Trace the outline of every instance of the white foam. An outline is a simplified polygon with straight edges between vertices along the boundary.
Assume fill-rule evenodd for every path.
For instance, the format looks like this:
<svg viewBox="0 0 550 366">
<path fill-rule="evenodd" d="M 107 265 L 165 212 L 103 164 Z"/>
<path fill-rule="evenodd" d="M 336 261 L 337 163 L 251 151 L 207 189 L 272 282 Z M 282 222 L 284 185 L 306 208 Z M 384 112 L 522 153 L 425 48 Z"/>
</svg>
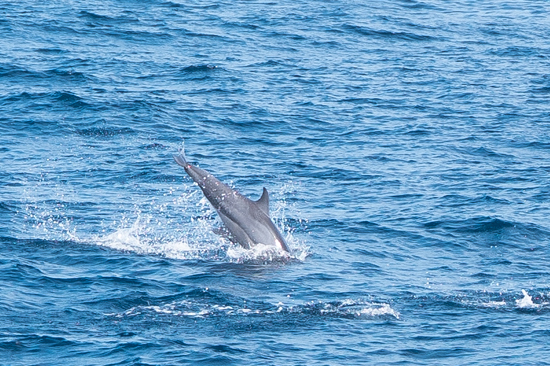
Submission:
<svg viewBox="0 0 550 366">
<path fill-rule="evenodd" d="M 526 291 L 522 289 L 522 294 L 523 292 L 524 297 L 521 299 L 516 300 L 516 305 L 520 308 L 536 308 L 541 306 L 542 305 L 533 303 L 532 298 Z"/>
<path fill-rule="evenodd" d="M 99 238 L 98 243 L 101 245 L 109 247 L 115 249 L 129 251 L 139 251 L 142 247 L 139 235 L 140 226 L 140 222 L 139 217 L 135 222 L 133 226 L 129 228 L 123 228 L 119 229 L 112 233 L 102 238 Z"/>
<path fill-rule="evenodd" d="M 287 306 L 280 302 L 275 305 L 270 309 L 265 309 L 263 305 L 261 309 L 255 309 L 254 306 L 249 306 L 245 304 L 239 307 L 224 305 L 201 303 L 200 301 L 184 300 L 161 305 L 138 306 L 121 313 L 105 314 L 109 316 L 114 316 L 118 318 L 129 317 L 151 313 L 162 315 L 201 318 L 212 316 L 244 316 L 257 315 L 266 316 L 283 313 L 304 314 L 309 316 L 313 313 L 322 316 L 351 317 L 360 319 L 365 317 L 372 318 L 391 316 L 397 319 L 401 318 L 399 312 L 395 310 L 387 303 L 373 303 L 349 299 L 340 303 L 328 302 L 313 302 L 300 305 Z"/>
<path fill-rule="evenodd" d="M 227 256 L 230 261 L 237 263 L 253 262 L 268 263 L 276 261 L 286 261 L 292 258 L 290 254 L 278 248 L 262 244 L 258 244 L 249 249 L 246 249 L 236 245 L 228 247 L 227 252 Z"/>
<path fill-rule="evenodd" d="M 321 307 L 319 311 L 322 315 L 348 316 L 359 317 L 380 317 L 389 315 L 397 319 L 400 319 L 400 313 L 392 308 L 389 304 L 385 303 L 368 302 L 361 300 L 345 299 L 341 303 L 329 302 L 310 303 L 309 307 L 317 308 Z M 301 309 L 295 309 L 293 311 L 299 310 Z"/>
<path fill-rule="evenodd" d="M 122 227 L 106 235 L 96 237 L 93 241 L 102 246 L 118 250 L 150 255 L 157 255 L 173 259 L 199 259 L 229 261 L 235 263 L 260 263 L 285 262 L 292 260 L 304 261 L 310 254 L 309 248 L 292 239 L 288 244 L 297 246 L 289 253 L 274 247 L 261 244 L 256 245 L 250 249 L 246 249 L 230 242 L 225 238 L 215 233 L 218 222 L 209 218 L 202 217 L 192 219 L 189 224 L 188 231 L 175 230 L 171 233 L 166 233 L 166 226 L 162 225 L 150 215 L 145 217 L 138 216 L 130 227 Z M 122 220 L 122 225 L 127 225 L 127 220 Z"/>
<path fill-rule="evenodd" d="M 353 315 L 360 317 L 362 316 L 375 317 L 385 316 L 388 315 L 398 319 L 400 318 L 400 313 L 392 308 L 389 304 L 385 303 L 374 303 L 351 300 L 352 299 L 345 301 L 340 305 L 341 310 Z M 344 308 L 349 307 L 349 310 Z"/>
<path fill-rule="evenodd" d="M 504 306 L 508 305 L 507 304 L 504 300 L 500 301 L 490 301 L 482 304 L 482 306 L 483 306 L 490 308 L 496 308 Z"/>
<path fill-rule="evenodd" d="M 359 314 L 360 315 L 366 315 L 372 317 L 376 317 L 385 315 L 389 315 L 394 317 L 399 320 L 401 314 L 397 311 L 391 308 L 392 307 L 388 304 L 372 304 L 371 307 L 362 309 Z"/>
</svg>

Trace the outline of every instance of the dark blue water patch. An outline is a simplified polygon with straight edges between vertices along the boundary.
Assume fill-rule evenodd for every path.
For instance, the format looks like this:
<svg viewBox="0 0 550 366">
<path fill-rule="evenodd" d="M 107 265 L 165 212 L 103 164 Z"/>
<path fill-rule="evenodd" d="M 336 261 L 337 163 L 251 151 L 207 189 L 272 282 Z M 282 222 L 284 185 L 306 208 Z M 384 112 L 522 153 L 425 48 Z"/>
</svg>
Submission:
<svg viewBox="0 0 550 366">
<path fill-rule="evenodd" d="M 48 48 L 38 48 L 34 51 L 42 54 L 53 55 L 59 55 L 68 53 L 68 51 L 61 48 L 55 47 L 52 47 Z"/>
<path fill-rule="evenodd" d="M 3 218 L 8 216 L 8 214 L 17 212 L 18 209 L 20 209 L 20 203 L 16 201 L 1 201 L 0 204 L 0 209 L 2 213 Z"/>
<path fill-rule="evenodd" d="M 166 150 L 172 148 L 168 146 L 161 143 L 156 142 L 152 142 L 150 143 L 141 145 L 140 148 L 146 150 Z"/>
<path fill-rule="evenodd" d="M 427 223 L 424 226 L 429 229 L 442 228 L 454 231 L 459 231 L 477 233 L 493 232 L 515 227 L 514 223 L 491 217 L 479 217 L 460 221 L 435 221 Z"/>
<path fill-rule="evenodd" d="M 511 146 L 519 148 L 527 148 L 535 150 L 533 151 L 540 150 L 549 150 L 550 148 L 550 142 L 542 141 L 512 141 L 510 144 Z"/>
<path fill-rule="evenodd" d="M 44 335 L 45 336 L 35 335 L 29 335 L 19 338 L 17 341 L 9 343 L 14 343 L 18 348 L 23 349 L 29 352 L 36 352 L 42 349 L 47 348 L 53 349 L 67 347 L 76 345 L 75 343 L 61 337 L 56 337 Z"/>
<path fill-rule="evenodd" d="M 270 68 L 274 68 L 280 71 L 288 70 L 289 66 L 290 67 L 294 65 L 282 60 L 278 60 L 270 59 L 270 60 L 257 63 L 249 64 L 247 67 L 249 68 L 258 69 L 266 67 Z"/>
<path fill-rule="evenodd" d="M 344 28 L 346 32 L 350 31 L 362 36 L 365 36 L 370 39 L 378 39 L 391 42 L 395 41 L 418 42 L 430 42 L 438 39 L 439 38 L 429 35 L 422 35 L 410 32 L 391 31 L 387 30 L 375 29 L 363 26 L 352 25 L 350 24 L 345 24 Z"/>
<path fill-rule="evenodd" d="M 51 93 L 51 97 L 55 99 L 56 101 L 66 103 L 68 106 L 73 107 L 81 107 L 86 105 L 88 105 L 82 102 L 82 98 L 80 97 L 75 94 L 68 92 L 56 92 L 52 94 Z"/>
<path fill-rule="evenodd" d="M 480 238 L 482 243 L 489 245 L 505 244 L 512 247 L 518 247 L 531 253 L 533 247 L 528 243 L 534 243 L 535 247 L 541 245 L 535 243 L 540 243 L 546 240 L 550 237 L 548 230 L 532 224 L 507 221 L 499 218 L 481 216 L 463 220 L 449 220 L 429 222 L 423 225 L 430 232 L 459 237 L 466 235 Z"/>
<path fill-rule="evenodd" d="M 228 21 L 223 23 L 223 27 L 229 29 L 243 29 L 257 31 L 264 29 L 261 25 L 250 22 L 230 21 Z"/>
<path fill-rule="evenodd" d="M 194 73 L 204 73 L 221 70 L 218 66 L 210 65 L 193 65 L 185 67 L 181 70 L 181 72 L 189 74 Z"/>
<path fill-rule="evenodd" d="M 21 85 L 22 81 L 34 82 L 49 81 L 77 83 L 82 83 L 88 81 L 92 81 L 91 76 L 81 71 L 76 71 L 75 69 L 83 66 L 87 66 L 87 62 L 77 59 L 73 60 L 67 61 L 60 67 L 45 69 L 33 67 L 28 69 L 14 64 L 4 64 L 0 66 L 0 78 L 4 78 L 4 81 L 12 85 Z M 56 49 L 55 48 L 53 52 L 62 52 Z M 40 51 L 43 53 L 46 51 Z"/>
<path fill-rule="evenodd" d="M 181 80 L 188 81 L 200 81 L 215 80 L 214 77 L 221 77 L 220 73 L 224 73 L 225 71 L 222 67 L 208 64 L 202 65 L 192 65 L 184 67 L 183 68 L 171 73 L 175 76 L 180 76 Z"/>
<path fill-rule="evenodd" d="M 196 96 L 205 95 L 209 95 L 213 94 L 220 95 L 233 95 L 237 94 L 237 95 L 245 93 L 245 90 L 241 88 L 235 88 L 237 87 L 232 88 L 220 87 L 203 87 L 203 88 L 195 90 L 194 90 L 188 93 L 191 95 L 198 95 Z"/>
<path fill-rule="evenodd" d="M 542 87 L 534 88 L 530 89 L 530 92 L 534 94 L 541 94 L 543 95 L 550 94 L 550 86 L 544 86 Z"/>
<path fill-rule="evenodd" d="M 100 280 L 102 281 L 95 280 L 89 291 L 91 291 L 101 285 L 111 289 L 112 294 L 109 298 L 87 299 L 80 295 L 80 304 L 88 309 L 96 309 L 96 311 L 109 312 L 124 312 L 136 307 L 147 306 L 155 302 L 155 298 L 148 296 L 148 293 L 142 285 L 142 290 L 126 288 L 130 285 L 135 284 L 136 281 L 123 281 L 114 279 L 110 284 L 108 281 Z"/>
<path fill-rule="evenodd" d="M 410 1 L 404 0 L 406 1 L 401 1 L 399 2 L 399 6 L 406 8 L 417 10 L 417 9 L 424 10 L 436 11 L 440 12 L 444 12 L 446 9 L 437 6 L 426 2 L 420 1 Z"/>
<path fill-rule="evenodd" d="M 376 276 L 384 273 L 385 272 L 382 267 L 370 262 L 362 261 L 357 261 L 352 263 L 353 268 L 358 270 L 362 274 L 366 276 Z M 375 251 L 371 251 L 364 249 L 360 249 L 355 252 L 359 255 L 358 259 L 369 258 L 378 258 L 383 259 L 388 257 L 385 255 L 379 255 L 382 253 Z"/>
<path fill-rule="evenodd" d="M 42 264 L 46 261 L 53 264 L 60 265 L 68 265 L 73 264 L 77 266 L 85 263 L 101 265 L 98 261 L 104 254 L 104 250 L 97 246 L 79 242 L 63 240 L 29 239 L 24 239 L 16 237 L 6 236 L 0 238 L 3 245 L 2 249 L 8 252 L 18 252 L 23 258 Z M 110 263 L 108 258 L 103 258 L 100 262 Z M 128 264 L 133 263 L 127 257 Z M 43 262 L 39 262 L 42 257 Z"/>
<path fill-rule="evenodd" d="M 248 351 L 242 349 L 236 348 L 231 347 L 226 345 L 211 345 L 213 346 L 208 346 L 207 348 L 212 350 L 215 352 L 220 353 L 237 354 L 241 354 L 248 353 Z"/>
<path fill-rule="evenodd" d="M 482 203 L 493 205 L 505 206 L 509 206 L 513 202 L 506 199 L 499 198 L 492 196 L 489 194 L 484 194 L 474 197 L 469 197 L 457 194 L 449 194 L 438 198 L 438 204 L 447 207 L 470 207 L 473 205 L 484 204 Z"/>
<path fill-rule="evenodd" d="M 39 73 L 30 71 L 24 68 L 22 68 L 12 64 L 4 64 L 0 66 L 0 77 L 5 79 L 9 82 L 11 78 L 18 78 L 18 79 L 27 77 L 34 78 L 43 76 Z"/>
<path fill-rule="evenodd" d="M 353 103 L 356 104 L 364 104 L 376 106 L 387 103 L 387 100 L 375 97 L 370 97 L 372 98 L 347 98 L 339 100 L 339 102 Z"/>
<path fill-rule="evenodd" d="M 546 202 L 550 199 L 550 190 L 546 189 L 544 189 L 540 192 L 538 192 L 532 195 L 531 198 L 533 201 L 541 203 Z"/>
<path fill-rule="evenodd" d="M 301 41 L 305 41 L 309 39 L 305 37 L 300 35 L 299 35 L 286 32 L 276 31 L 272 31 L 270 32 L 266 32 L 265 36 L 267 37 L 277 39 L 275 38 L 289 39 L 300 42 Z M 294 52 L 298 52 L 298 48 L 287 48 L 288 51 Z"/>
<path fill-rule="evenodd" d="M 124 15 L 115 16 L 101 15 L 87 10 L 83 10 L 79 12 L 78 17 L 84 19 L 88 21 L 87 25 L 90 26 L 94 26 L 94 27 L 99 25 L 104 26 L 115 26 L 123 24 L 135 24 L 139 23 L 139 19 L 133 16 L 128 16 L 133 13 L 127 12 L 123 13 Z"/>
<path fill-rule="evenodd" d="M 21 109 L 30 110 L 35 112 L 56 111 L 66 111 L 67 108 L 73 108 L 78 110 L 87 108 L 91 105 L 84 99 L 73 93 L 65 91 L 58 91 L 54 92 L 34 93 L 24 92 L 14 95 L 6 96 L 0 99 L 0 105 L 5 106 L 9 105 L 13 109 L 16 111 Z"/>
<path fill-rule="evenodd" d="M 184 38 L 188 43 L 192 40 L 193 42 L 198 41 L 215 43 L 219 42 L 236 45 L 242 44 L 240 45 L 246 44 L 243 40 L 231 37 L 229 34 L 215 34 L 212 32 L 199 32 L 184 28 L 185 27 L 179 27 L 175 29 L 170 29 L 170 33 Z"/>
<path fill-rule="evenodd" d="M 404 349 L 399 352 L 401 355 L 419 360 L 442 360 L 450 358 L 455 356 L 462 357 L 460 356 L 472 355 L 476 353 L 475 348 L 457 347 L 444 347 L 437 349 L 418 348 L 410 349 Z"/>
<path fill-rule="evenodd" d="M 537 74 L 533 74 L 532 77 L 532 79 L 530 81 L 531 84 L 539 86 L 549 86 L 550 84 L 550 74 L 545 74 L 541 75 Z"/>
<path fill-rule="evenodd" d="M 41 32 L 41 34 L 51 34 L 60 36 L 61 35 L 65 36 L 69 35 L 74 36 L 78 36 L 85 35 L 86 32 L 83 29 L 72 26 L 64 25 L 60 25 L 61 23 L 54 20 L 45 20 L 37 25 Z"/>
<path fill-rule="evenodd" d="M 56 81 L 61 81 L 69 83 L 85 83 L 91 81 L 91 75 L 81 72 L 75 71 L 71 65 L 68 65 L 67 68 L 59 68 L 48 70 L 44 73 L 44 77 L 51 79 L 56 79 Z"/>
<path fill-rule="evenodd" d="M 358 172 L 351 170 L 338 167 L 335 165 L 328 169 L 322 169 L 314 167 L 309 167 L 305 169 L 299 169 L 292 172 L 294 176 L 299 177 L 306 177 L 331 178 L 340 181 L 340 184 L 344 184 L 347 182 L 349 182 L 366 179 L 367 177 Z"/>
<path fill-rule="evenodd" d="M 102 126 L 83 128 L 76 128 L 75 131 L 78 134 L 84 136 L 98 138 L 111 138 L 116 137 L 121 135 L 125 135 L 134 134 L 135 132 L 132 128 L 128 127 L 121 127 L 109 126 L 102 121 L 96 122 Z"/>
<path fill-rule="evenodd" d="M 54 120 L 47 118 L 35 112 L 36 116 L 28 116 L 24 112 L 19 114 L 19 117 L 14 118 L 10 118 L 10 122 L 4 132 L 6 136 L 10 136 L 10 151 L 17 152 L 25 151 L 26 157 L 27 159 L 29 155 L 29 150 L 22 149 L 22 144 L 30 141 L 25 139 L 27 138 L 31 132 L 35 137 L 48 136 L 53 137 L 64 136 L 71 130 L 71 126 L 65 123 L 61 120 Z M 19 180 L 23 181 L 33 174 L 25 172 L 19 172 L 16 177 L 15 181 Z M 34 146 L 39 151 L 40 146 L 34 145 Z M 27 147 L 30 145 L 24 145 L 23 147 Z"/>
<path fill-rule="evenodd" d="M 159 6 L 170 8 L 179 9 L 177 10 L 183 9 L 185 10 L 188 6 L 191 7 L 194 5 L 182 4 L 176 2 L 168 1 L 163 1 L 159 3 Z"/>
<path fill-rule="evenodd" d="M 165 44 L 173 40 L 174 36 L 170 33 L 157 30 L 153 31 L 144 31 L 122 30 L 117 30 L 107 27 L 99 32 L 109 38 L 117 38 L 126 41 L 130 43 L 139 45 L 142 44 L 149 44 L 152 42 L 157 42 L 161 44 Z"/>
<path fill-rule="evenodd" d="M 537 57 L 541 57 L 541 50 L 536 48 L 523 46 L 510 46 L 505 48 L 492 50 L 490 52 L 495 55 L 505 57 L 513 57 L 511 58 L 520 57 L 530 57 L 532 56 Z"/>
<path fill-rule="evenodd" d="M 514 159 L 515 161 L 516 157 L 514 155 L 499 153 L 485 147 L 478 147 L 458 148 L 453 149 L 462 155 L 468 155 L 493 159 L 497 158 L 500 159 L 505 159 L 507 160 Z"/>
</svg>

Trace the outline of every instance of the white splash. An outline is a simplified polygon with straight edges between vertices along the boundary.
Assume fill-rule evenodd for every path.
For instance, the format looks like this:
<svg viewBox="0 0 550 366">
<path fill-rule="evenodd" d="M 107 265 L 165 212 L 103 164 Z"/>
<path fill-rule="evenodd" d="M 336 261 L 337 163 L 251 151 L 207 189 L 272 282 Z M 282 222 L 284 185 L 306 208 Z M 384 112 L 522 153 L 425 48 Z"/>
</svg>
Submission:
<svg viewBox="0 0 550 366">
<path fill-rule="evenodd" d="M 173 199 L 170 210 L 166 204 L 151 203 L 149 207 L 136 207 L 133 220 L 128 216 L 122 217 L 119 222 L 113 224 L 122 226 L 107 234 L 93 238 L 94 243 L 117 250 L 133 252 L 140 254 L 161 256 L 172 259 L 180 259 L 185 260 L 196 259 L 225 261 L 235 263 L 257 263 L 286 262 L 293 260 L 303 262 L 311 253 L 310 248 L 293 235 L 293 230 L 286 222 L 284 210 L 288 207 L 284 199 L 274 201 L 274 216 L 279 217 L 278 222 L 283 228 L 282 232 L 285 236 L 292 253 L 285 252 L 276 248 L 259 244 L 250 249 L 246 249 L 230 242 L 228 238 L 216 233 L 223 224 L 217 219 L 217 215 L 206 199 L 194 190 Z M 185 211 L 187 218 L 172 213 Z M 284 193 L 290 189 L 288 184 L 280 190 Z M 141 212 L 148 212 L 144 216 Z"/>
<path fill-rule="evenodd" d="M 139 217 L 130 228 L 122 228 L 102 238 L 98 238 L 98 243 L 103 246 L 109 247 L 115 249 L 126 251 L 142 251 L 142 245 L 139 236 L 139 232 L 141 228 L 142 228 Z"/>
<path fill-rule="evenodd" d="M 516 300 L 516 305 L 520 308 L 536 308 L 541 306 L 542 305 L 533 303 L 532 298 L 526 291 L 522 289 L 522 294 L 523 292 L 524 297 L 521 299 Z"/>
<path fill-rule="evenodd" d="M 95 237 L 92 241 L 99 245 L 117 250 L 149 255 L 156 255 L 172 259 L 188 260 L 192 259 L 219 260 L 237 263 L 258 263 L 287 262 L 292 259 L 302 262 L 310 255 L 309 247 L 301 245 L 295 241 L 289 244 L 292 252 L 288 253 L 275 247 L 259 244 L 249 249 L 233 244 L 226 238 L 215 233 L 218 222 L 204 217 L 190 220 L 188 231 L 182 230 L 166 233 L 164 225 L 158 225 L 152 217 L 138 217 L 128 228 L 126 220 L 122 221 L 124 226 L 106 235 Z"/>
<path fill-rule="evenodd" d="M 227 256 L 230 261 L 238 263 L 253 262 L 265 262 L 267 263 L 277 261 L 284 261 L 291 258 L 290 254 L 275 247 L 262 244 L 258 244 L 249 249 L 246 249 L 237 245 L 231 246 L 227 249 Z"/>
<path fill-rule="evenodd" d="M 27 232 L 31 238 L 41 238 L 49 240 L 65 240 L 86 244 L 98 245 L 121 251 L 184 260 L 212 260 L 236 263 L 256 263 L 285 262 L 291 260 L 304 261 L 312 253 L 303 240 L 294 236 L 295 224 L 289 226 L 288 212 L 292 210 L 292 217 L 300 217 L 299 212 L 295 212 L 295 206 L 286 202 L 284 198 L 295 190 L 295 183 L 286 182 L 273 192 L 274 194 L 272 216 L 291 249 L 291 254 L 261 245 L 248 250 L 242 248 L 216 233 L 217 229 L 223 225 L 208 201 L 197 188 L 191 185 L 170 186 L 161 194 L 147 198 L 137 197 L 134 203 L 122 204 L 117 211 L 109 211 L 103 216 L 94 218 L 88 222 L 74 220 L 72 213 L 74 202 L 73 198 L 60 193 L 52 203 L 35 196 L 33 190 L 28 190 L 28 201 L 33 202 L 26 205 L 24 216 L 25 232 L 20 235 L 24 238 Z M 296 223 L 303 229 L 302 219 Z"/>
</svg>

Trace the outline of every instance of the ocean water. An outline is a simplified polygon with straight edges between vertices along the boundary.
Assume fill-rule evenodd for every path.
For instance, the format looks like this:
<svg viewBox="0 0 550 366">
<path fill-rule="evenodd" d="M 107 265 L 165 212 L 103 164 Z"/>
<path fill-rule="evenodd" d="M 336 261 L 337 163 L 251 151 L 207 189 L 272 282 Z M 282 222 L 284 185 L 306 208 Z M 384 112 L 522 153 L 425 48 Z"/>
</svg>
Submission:
<svg viewBox="0 0 550 366">
<path fill-rule="evenodd" d="M 539 1 L 286 1 L 74 1 L 40 2 L 24 0 L 0 3 L 0 365 L 324 365 L 393 364 L 550 365 L 550 222 L 550 20 L 550 3 Z M 261 246 L 245 251 L 215 233 L 221 222 L 196 185 L 172 159 L 184 144 L 188 159 L 254 200 L 265 186 L 271 193 L 271 216 L 289 243 L 289 256 Z"/>
</svg>

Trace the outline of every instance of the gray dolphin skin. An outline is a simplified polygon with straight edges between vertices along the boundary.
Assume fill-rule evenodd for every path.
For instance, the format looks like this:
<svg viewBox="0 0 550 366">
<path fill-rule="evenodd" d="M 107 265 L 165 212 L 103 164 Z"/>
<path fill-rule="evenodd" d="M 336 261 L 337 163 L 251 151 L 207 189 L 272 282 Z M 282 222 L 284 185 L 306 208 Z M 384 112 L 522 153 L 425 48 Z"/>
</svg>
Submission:
<svg viewBox="0 0 550 366">
<path fill-rule="evenodd" d="M 265 245 L 274 246 L 284 251 L 290 252 L 281 234 L 270 218 L 269 213 L 269 196 L 267 190 L 264 186 L 262 195 L 259 200 L 253 201 L 242 195 L 217 179 L 212 174 L 189 163 L 182 152 L 173 159 L 179 164 L 201 189 L 205 196 L 216 210 L 225 226 L 231 235 L 232 239 L 248 250 L 255 245 L 260 243 Z"/>
</svg>

